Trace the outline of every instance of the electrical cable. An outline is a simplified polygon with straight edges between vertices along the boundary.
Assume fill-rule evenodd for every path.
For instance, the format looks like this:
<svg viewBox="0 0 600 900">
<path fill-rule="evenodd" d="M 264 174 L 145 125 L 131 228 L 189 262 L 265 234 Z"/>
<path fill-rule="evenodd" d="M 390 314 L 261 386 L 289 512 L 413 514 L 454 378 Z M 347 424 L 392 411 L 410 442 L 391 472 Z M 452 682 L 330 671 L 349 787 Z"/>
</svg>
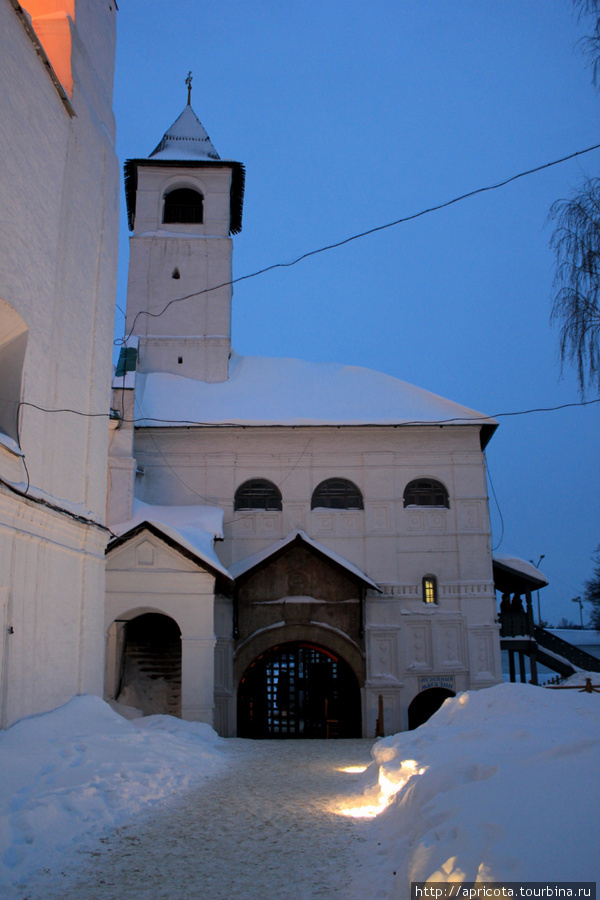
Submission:
<svg viewBox="0 0 600 900">
<path fill-rule="evenodd" d="M 288 262 L 278 262 L 258 270 L 211 287 L 203 289 L 169 301 L 157 314 L 140 309 L 133 320 L 129 333 L 123 338 L 115 340 L 115 345 L 125 346 L 132 335 L 139 317 L 143 315 L 149 318 L 159 318 L 174 304 L 226 287 L 232 286 L 241 282 L 264 274 L 279 268 L 289 268 L 308 258 L 343 246 L 351 242 L 427 215 L 483 193 L 499 189 L 515 181 L 591 152 L 600 148 L 599 143 L 547 163 L 526 170 L 495 183 L 472 190 L 446 201 L 392 221 L 352 235 L 339 241 L 306 252 Z"/>
<path fill-rule="evenodd" d="M 500 539 L 496 545 L 492 547 L 492 553 L 501 546 L 504 536 L 504 521 L 493 483 L 487 457 L 485 455 L 485 462 L 487 475 L 500 519 L 501 529 Z"/>
<path fill-rule="evenodd" d="M 343 246 L 351 242 L 424 216 L 480 194 L 501 188 L 517 180 L 583 155 L 600 148 L 600 143 L 552 161 L 521 172 L 499 182 L 478 188 L 431 207 L 426 208 L 415 213 L 352 235 L 339 241 L 309 251 L 288 262 L 279 262 L 223 283 L 169 301 L 159 313 L 152 313 L 142 310 L 138 312 L 126 337 L 118 340 L 115 344 L 126 345 L 133 332 L 138 319 L 142 315 L 157 319 L 164 314 L 171 305 L 256 277 L 279 268 L 289 268 L 311 257 Z M 600 402 L 599 398 L 595 400 L 564 404 L 556 407 L 538 408 L 508 413 L 500 413 L 490 416 L 473 417 L 473 421 L 484 421 L 496 418 L 529 414 L 536 412 L 546 412 Z M 87 418 L 110 418 L 110 413 L 86 413 L 70 408 L 48 408 L 26 401 L 20 401 L 17 410 L 17 420 L 22 407 L 27 406 L 46 413 L 68 413 Z M 183 420 L 134 419 L 129 421 L 123 418 L 123 422 L 151 421 L 173 425 L 213 425 L 215 424 Z M 71 516 L 76 519 L 105 528 L 96 522 L 68 511 L 38 498 L 30 497 L 30 499 Z M 449 424 L 455 421 L 465 422 L 470 420 L 462 417 L 454 419 L 442 420 L 434 422 L 415 422 L 398 423 L 397 427 L 415 425 L 438 425 Z M 24 455 L 23 462 L 27 476 L 27 486 L 24 492 L 0 478 L 0 483 L 21 496 L 27 496 L 30 488 L 30 479 Z M 236 423 L 219 423 L 219 427 L 227 426 L 235 427 Z"/>
<path fill-rule="evenodd" d="M 396 423 L 383 423 L 387 427 L 408 427 L 425 425 L 438 426 L 455 423 L 481 423 L 492 422 L 496 419 L 504 417 L 513 417 L 531 414 L 558 411 L 569 408 L 578 408 L 600 403 L 600 397 L 590 400 L 571 402 L 549 407 L 537 407 L 521 410 L 469 417 L 465 416 L 435 420 L 414 420 Z M 233 428 L 238 427 L 245 428 L 250 426 L 237 422 L 216 422 L 187 419 L 162 419 L 145 416 L 130 418 L 121 418 L 121 423 L 137 425 L 151 422 L 173 426 L 178 425 L 193 427 L 224 427 Z M 87 418 L 111 418 L 110 413 L 87 413 L 69 408 L 47 408 L 30 402 L 22 401 L 19 406 L 26 406 L 45 413 L 68 413 Z M 334 423 L 329 427 L 345 427 Z M 283 427 L 274 424 L 266 427 Z"/>
</svg>

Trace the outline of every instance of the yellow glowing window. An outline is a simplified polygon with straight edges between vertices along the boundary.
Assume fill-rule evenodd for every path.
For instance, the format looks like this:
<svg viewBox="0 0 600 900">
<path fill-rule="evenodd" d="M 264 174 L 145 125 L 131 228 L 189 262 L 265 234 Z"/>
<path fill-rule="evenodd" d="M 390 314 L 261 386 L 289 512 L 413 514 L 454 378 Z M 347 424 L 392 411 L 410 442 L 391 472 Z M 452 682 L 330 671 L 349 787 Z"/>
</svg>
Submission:
<svg viewBox="0 0 600 900">
<path fill-rule="evenodd" d="M 425 576 L 423 579 L 423 599 L 425 603 L 437 603 L 437 579 L 433 576 Z"/>
</svg>

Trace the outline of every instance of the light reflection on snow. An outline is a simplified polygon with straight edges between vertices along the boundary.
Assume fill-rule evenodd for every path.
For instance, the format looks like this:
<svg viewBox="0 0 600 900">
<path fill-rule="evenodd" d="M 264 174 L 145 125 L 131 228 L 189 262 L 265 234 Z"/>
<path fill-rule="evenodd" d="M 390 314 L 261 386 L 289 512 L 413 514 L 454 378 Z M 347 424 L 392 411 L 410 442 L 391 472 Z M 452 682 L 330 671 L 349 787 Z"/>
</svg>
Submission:
<svg viewBox="0 0 600 900">
<path fill-rule="evenodd" d="M 360 766 L 354 766 L 338 767 L 337 771 L 350 774 L 355 773 L 361 773 L 367 770 L 367 765 L 362 765 Z"/>
<path fill-rule="evenodd" d="M 380 766 L 378 780 L 380 792 L 377 803 L 365 803 L 359 806 L 342 808 L 338 810 L 338 814 L 355 818 L 374 818 L 386 809 L 392 801 L 394 797 L 413 776 L 423 774 L 428 767 L 417 767 L 420 765 L 414 760 L 403 760 L 398 768 L 391 771 L 387 766 L 387 773 Z"/>
</svg>

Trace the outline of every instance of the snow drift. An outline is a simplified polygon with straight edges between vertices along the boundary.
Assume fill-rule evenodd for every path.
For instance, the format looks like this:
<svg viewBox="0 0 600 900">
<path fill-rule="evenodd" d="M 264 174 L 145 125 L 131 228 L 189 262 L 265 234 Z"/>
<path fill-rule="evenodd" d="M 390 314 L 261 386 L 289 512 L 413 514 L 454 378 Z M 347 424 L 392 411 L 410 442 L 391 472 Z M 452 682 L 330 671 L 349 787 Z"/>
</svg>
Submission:
<svg viewBox="0 0 600 900">
<path fill-rule="evenodd" d="M 549 690 L 522 684 L 507 684 L 476 692 L 468 692 L 448 700 L 429 721 L 416 730 L 383 739 L 373 747 L 374 762 L 365 774 L 362 799 L 349 814 L 375 816 L 357 896 L 371 896 L 375 861 L 382 896 L 406 900 L 410 895 L 410 881 L 468 882 L 513 881 L 595 881 L 599 873 L 600 848 L 598 799 L 600 795 L 600 694 Z"/>
</svg>

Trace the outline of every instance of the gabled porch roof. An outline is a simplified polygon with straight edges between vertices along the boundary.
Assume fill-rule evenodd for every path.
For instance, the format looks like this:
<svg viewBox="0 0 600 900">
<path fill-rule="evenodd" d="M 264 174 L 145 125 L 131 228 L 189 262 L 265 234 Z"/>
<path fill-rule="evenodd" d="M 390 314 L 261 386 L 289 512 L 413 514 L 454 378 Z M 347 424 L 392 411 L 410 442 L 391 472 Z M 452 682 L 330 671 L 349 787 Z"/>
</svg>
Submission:
<svg viewBox="0 0 600 900">
<path fill-rule="evenodd" d="M 266 548 L 230 566 L 229 571 L 232 578 L 236 580 L 248 575 L 268 562 L 281 556 L 290 547 L 294 545 L 304 545 L 310 548 L 323 558 L 333 563 L 368 588 L 381 592 L 380 588 L 363 571 L 346 559 L 308 536 L 303 530 L 298 529 L 291 532 L 288 536 Z"/>
</svg>

